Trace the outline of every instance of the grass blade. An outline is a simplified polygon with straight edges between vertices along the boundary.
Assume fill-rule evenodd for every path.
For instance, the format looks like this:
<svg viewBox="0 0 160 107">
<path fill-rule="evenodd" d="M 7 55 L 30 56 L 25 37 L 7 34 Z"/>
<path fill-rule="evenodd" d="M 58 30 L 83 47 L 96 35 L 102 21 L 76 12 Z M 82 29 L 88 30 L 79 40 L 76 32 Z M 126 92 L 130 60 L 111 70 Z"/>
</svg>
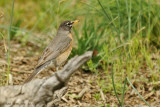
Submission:
<svg viewBox="0 0 160 107">
<path fill-rule="evenodd" d="M 116 27 L 112 21 L 112 20 L 107 13 L 99 0 L 97 0 L 102 9 L 104 13 L 104 14 L 109 21 L 112 22 L 111 24 L 114 28 L 116 30 L 117 34 L 119 33 Z"/>
<path fill-rule="evenodd" d="M 131 37 L 131 0 L 129 0 L 129 7 L 128 4 L 128 0 L 125 0 L 126 4 L 126 8 L 128 16 L 128 37 L 129 41 Z"/>
<path fill-rule="evenodd" d="M 120 36 L 121 32 L 121 18 L 120 7 L 119 0 L 116 0 L 117 5 L 118 17 L 119 21 L 118 19 L 119 23 L 118 21 L 119 26 L 118 24 L 119 28 L 118 30 L 119 34 L 118 32 L 119 36 L 120 43 L 121 41 Z"/>
<path fill-rule="evenodd" d="M 136 92 L 141 99 L 149 106 L 147 107 L 151 107 L 148 103 L 140 94 L 130 81 L 127 76 L 127 80 L 131 86 Z"/>
<path fill-rule="evenodd" d="M 121 107 L 123 107 L 124 100 L 125 90 L 126 85 L 127 81 L 127 77 L 124 82 L 123 93 L 122 91 L 121 103 Z"/>
<path fill-rule="evenodd" d="M 114 80 L 114 76 L 113 67 L 113 63 L 111 66 L 111 70 L 112 82 L 113 87 L 114 91 L 114 92 L 119 103 L 120 106 L 121 104 L 120 100 L 116 91 Z"/>
<path fill-rule="evenodd" d="M 11 30 L 12 22 L 13 16 L 14 4 L 14 0 L 12 1 L 12 5 L 11 16 L 9 29 L 8 38 L 8 45 L 7 58 L 8 63 L 7 68 L 7 85 L 9 80 L 10 66 L 10 44 Z"/>
<path fill-rule="evenodd" d="M 142 0 L 139 1 L 140 7 L 140 14 L 139 18 L 140 16 L 139 21 L 139 29 L 143 28 L 142 27 L 142 14 L 143 10 L 142 5 Z M 140 32 L 141 37 L 143 34 L 143 32 Z"/>
<path fill-rule="evenodd" d="M 150 10 L 151 4 L 150 0 L 148 0 L 148 34 L 150 37 L 150 23 L 151 21 L 150 12 L 151 8 Z"/>
</svg>

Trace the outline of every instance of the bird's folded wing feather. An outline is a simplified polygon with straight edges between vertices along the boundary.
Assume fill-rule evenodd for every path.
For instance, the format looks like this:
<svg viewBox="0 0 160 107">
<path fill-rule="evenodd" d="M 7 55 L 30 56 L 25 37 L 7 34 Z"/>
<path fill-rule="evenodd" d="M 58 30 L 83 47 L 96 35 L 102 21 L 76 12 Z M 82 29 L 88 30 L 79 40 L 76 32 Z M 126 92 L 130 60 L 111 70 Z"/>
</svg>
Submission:
<svg viewBox="0 0 160 107">
<path fill-rule="evenodd" d="M 40 66 L 46 62 L 52 60 L 56 59 L 59 55 L 67 50 L 70 46 L 71 38 L 70 38 L 67 36 L 55 36 L 54 38 L 46 48 L 43 53 L 43 54 L 39 60 L 37 66 L 37 67 Z"/>
</svg>

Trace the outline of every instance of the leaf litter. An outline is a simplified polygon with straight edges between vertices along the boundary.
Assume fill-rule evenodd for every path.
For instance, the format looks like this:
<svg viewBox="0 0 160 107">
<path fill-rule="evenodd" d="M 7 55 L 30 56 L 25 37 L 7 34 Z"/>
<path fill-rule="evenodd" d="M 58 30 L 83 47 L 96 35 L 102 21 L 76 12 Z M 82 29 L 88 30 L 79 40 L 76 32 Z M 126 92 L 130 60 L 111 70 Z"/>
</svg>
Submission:
<svg viewBox="0 0 160 107">
<path fill-rule="evenodd" d="M 74 74 L 73 74 L 68 83 L 68 90 L 67 92 L 61 101 L 59 105 L 61 107 L 67 106 L 68 107 L 95 107 L 99 106 L 104 107 L 108 104 L 112 107 L 113 107 L 119 104 L 116 98 L 112 93 L 113 92 L 103 92 L 103 91 L 98 84 L 97 81 L 99 79 L 98 75 L 92 72 L 86 72 L 81 69 L 77 69 L 79 70 Z M 10 73 L 13 80 L 13 85 L 23 84 L 25 80 L 30 74 L 34 69 L 35 65 L 36 65 L 41 52 L 39 52 L 38 48 L 34 44 L 28 43 L 29 45 L 25 46 L 21 46 L 19 42 L 15 41 L 11 41 L 11 71 Z M 148 81 L 148 83 L 138 81 L 138 79 L 136 79 L 142 77 L 140 76 L 144 76 L 147 78 L 151 78 L 151 74 L 147 69 L 145 65 L 145 71 L 140 72 L 135 76 L 137 77 L 132 80 L 132 83 L 136 88 L 141 95 L 147 100 L 152 107 L 160 107 L 160 77 L 158 74 L 158 81 L 156 82 L 152 82 Z M 129 86 L 126 91 L 124 101 L 124 107 L 147 107 L 145 104 L 138 96 L 130 86 Z M 0 83 L 5 83 L 6 81 L 7 61 L 6 59 L 5 48 L 3 45 L 3 41 L 0 41 L 0 68 L 1 66 L 0 73 Z M 53 74 L 53 73 L 52 69 L 46 69 L 35 78 L 41 78 L 49 76 Z M 101 78 L 102 78 L 107 82 L 109 81 L 102 72 L 100 72 Z M 155 55 L 154 53 L 153 56 L 152 60 L 157 60 L 160 56 L 159 54 Z M 159 69 L 159 66 L 155 66 L 155 69 Z M 0 84 L 2 85 L 0 86 L 4 85 L 6 84 Z M 94 96 L 97 95 L 97 97 Z M 110 84 L 112 83 L 107 83 Z"/>
</svg>

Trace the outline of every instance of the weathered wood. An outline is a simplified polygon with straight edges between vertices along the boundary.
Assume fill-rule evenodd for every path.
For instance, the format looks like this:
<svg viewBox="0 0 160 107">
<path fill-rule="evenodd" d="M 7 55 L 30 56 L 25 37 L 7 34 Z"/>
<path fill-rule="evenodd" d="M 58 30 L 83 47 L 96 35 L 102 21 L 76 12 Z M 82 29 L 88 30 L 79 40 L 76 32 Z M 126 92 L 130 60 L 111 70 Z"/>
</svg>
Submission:
<svg viewBox="0 0 160 107">
<path fill-rule="evenodd" d="M 8 86 L 4 87 L 0 87 L 0 107 L 52 107 L 56 106 L 61 99 L 61 98 L 65 93 L 67 91 L 67 87 L 66 89 L 65 85 L 71 76 L 78 68 L 92 57 L 92 53 L 93 52 L 89 51 L 80 56 L 76 56 L 70 60 L 68 62 L 64 67 L 62 70 L 60 70 L 54 74 L 54 75 L 49 78 L 43 79 L 36 79 L 30 82 L 23 85 Z"/>
</svg>

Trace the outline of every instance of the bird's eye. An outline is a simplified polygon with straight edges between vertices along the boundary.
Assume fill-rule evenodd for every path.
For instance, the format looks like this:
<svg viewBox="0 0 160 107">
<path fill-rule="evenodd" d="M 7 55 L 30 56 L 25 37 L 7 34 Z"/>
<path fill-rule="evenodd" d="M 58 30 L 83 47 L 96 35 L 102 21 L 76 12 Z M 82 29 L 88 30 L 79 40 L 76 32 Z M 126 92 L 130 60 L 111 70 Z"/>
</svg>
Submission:
<svg viewBox="0 0 160 107">
<path fill-rule="evenodd" d="M 67 22 L 66 25 L 71 25 L 71 23 Z"/>
<path fill-rule="evenodd" d="M 68 22 L 65 24 L 65 25 L 71 28 L 72 27 L 72 23 Z"/>
</svg>

